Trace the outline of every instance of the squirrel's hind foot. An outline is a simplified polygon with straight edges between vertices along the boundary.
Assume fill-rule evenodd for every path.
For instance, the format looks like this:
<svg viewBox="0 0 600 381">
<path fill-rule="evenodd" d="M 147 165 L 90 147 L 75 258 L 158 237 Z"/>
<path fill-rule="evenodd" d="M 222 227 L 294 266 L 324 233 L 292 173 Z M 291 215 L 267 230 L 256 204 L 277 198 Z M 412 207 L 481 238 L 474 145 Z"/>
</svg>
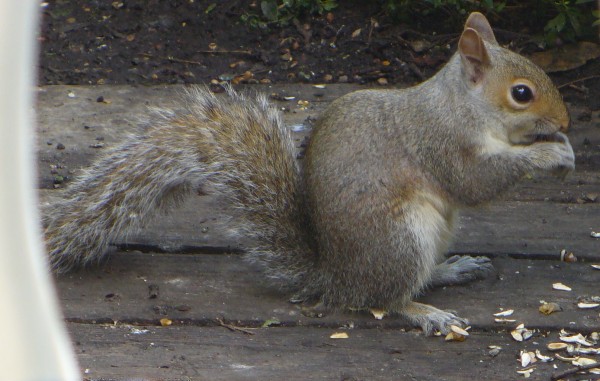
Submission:
<svg viewBox="0 0 600 381">
<path fill-rule="evenodd" d="M 406 306 L 397 312 L 408 320 L 412 324 L 422 329 L 425 335 L 430 336 L 438 331 L 445 335 L 450 332 L 452 324 L 459 327 L 465 327 L 469 324 L 467 319 L 462 318 L 456 315 L 454 311 L 446 311 L 438 309 L 430 305 L 414 302 L 409 302 Z"/>
<path fill-rule="evenodd" d="M 477 257 L 454 255 L 436 266 L 432 275 L 429 285 L 432 287 L 439 287 L 443 286 L 464 284 L 479 279 L 483 279 L 493 272 L 494 268 L 489 258 L 481 256 Z"/>
</svg>

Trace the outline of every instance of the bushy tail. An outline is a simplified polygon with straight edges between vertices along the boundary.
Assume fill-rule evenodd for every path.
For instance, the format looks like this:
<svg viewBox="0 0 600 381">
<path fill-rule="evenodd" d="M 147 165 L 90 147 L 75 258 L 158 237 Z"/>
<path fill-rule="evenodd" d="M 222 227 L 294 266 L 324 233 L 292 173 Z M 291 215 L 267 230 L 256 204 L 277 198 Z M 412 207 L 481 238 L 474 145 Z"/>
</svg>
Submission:
<svg viewBox="0 0 600 381">
<path fill-rule="evenodd" d="M 280 114 L 262 95 L 250 98 L 228 89 L 226 96 L 218 97 L 205 88 L 195 88 L 187 92 L 184 98 L 185 113 L 159 109 L 150 124 L 142 133 L 130 136 L 125 142 L 109 151 L 98 160 L 65 191 L 65 197 L 45 216 L 46 238 L 52 267 L 60 272 L 101 259 L 110 243 L 140 227 L 159 212 L 167 210 L 176 202 L 202 186 L 222 192 L 241 210 L 244 218 L 240 233 L 255 237 L 260 244 L 250 250 L 249 257 L 264 264 L 270 276 L 284 281 L 294 288 L 299 287 L 305 274 L 315 261 L 306 239 L 304 215 L 301 208 L 299 171 L 290 134 L 283 124 Z"/>
</svg>

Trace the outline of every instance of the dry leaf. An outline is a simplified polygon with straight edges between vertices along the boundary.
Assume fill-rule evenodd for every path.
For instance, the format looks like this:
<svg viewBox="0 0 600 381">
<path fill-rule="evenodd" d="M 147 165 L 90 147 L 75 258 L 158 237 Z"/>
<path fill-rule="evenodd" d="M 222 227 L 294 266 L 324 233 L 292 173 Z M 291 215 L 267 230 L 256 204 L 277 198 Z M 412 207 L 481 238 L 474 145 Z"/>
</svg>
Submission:
<svg viewBox="0 0 600 381">
<path fill-rule="evenodd" d="M 539 309 L 540 312 L 545 315 L 549 315 L 553 313 L 553 312 L 557 312 L 562 311 L 562 308 L 557 303 L 551 302 L 549 303 L 545 303 L 540 306 Z"/>
<path fill-rule="evenodd" d="M 337 333 L 333 333 L 330 337 L 332 339 L 348 339 L 349 337 L 349 335 L 345 332 L 335 332 Z"/>
<path fill-rule="evenodd" d="M 161 321 L 160 322 L 161 326 L 165 327 L 168 326 L 172 325 L 172 320 L 171 320 L 167 318 L 163 318 L 159 320 Z"/>
<path fill-rule="evenodd" d="M 359 28 L 357 29 L 353 32 L 351 36 L 353 37 L 351 38 L 358 38 L 356 37 L 360 36 L 362 30 L 363 29 Z"/>
<path fill-rule="evenodd" d="M 445 338 L 445 341 L 451 341 L 462 342 L 466 340 L 466 336 L 463 335 L 452 331 L 448 333 Z"/>
<path fill-rule="evenodd" d="M 564 45 L 556 48 L 541 52 L 537 52 L 531 55 L 530 59 L 537 65 L 547 72 L 553 72 L 570 70 L 584 65 L 587 61 L 600 57 L 600 46 L 594 43 L 584 41 L 574 44 Z"/>
</svg>

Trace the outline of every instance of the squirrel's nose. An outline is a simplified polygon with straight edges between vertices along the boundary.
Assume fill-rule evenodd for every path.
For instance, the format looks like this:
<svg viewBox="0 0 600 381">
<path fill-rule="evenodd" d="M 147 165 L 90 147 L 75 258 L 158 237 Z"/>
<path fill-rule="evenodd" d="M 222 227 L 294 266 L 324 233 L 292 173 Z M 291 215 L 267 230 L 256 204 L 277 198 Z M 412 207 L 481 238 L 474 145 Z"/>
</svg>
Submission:
<svg viewBox="0 0 600 381">
<path fill-rule="evenodd" d="M 566 114 L 558 120 L 558 122 L 560 126 L 560 132 L 567 133 L 570 127 L 570 119 L 568 113 L 564 113 Z"/>
</svg>

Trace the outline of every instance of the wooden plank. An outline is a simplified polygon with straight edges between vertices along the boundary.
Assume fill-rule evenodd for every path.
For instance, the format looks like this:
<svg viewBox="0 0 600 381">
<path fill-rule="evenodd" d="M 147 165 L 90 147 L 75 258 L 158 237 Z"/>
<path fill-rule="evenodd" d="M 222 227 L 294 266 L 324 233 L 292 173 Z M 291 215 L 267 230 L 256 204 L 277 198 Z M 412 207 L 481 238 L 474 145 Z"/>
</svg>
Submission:
<svg viewBox="0 0 600 381">
<path fill-rule="evenodd" d="M 185 87 L 177 85 L 144 87 L 111 85 L 107 86 L 49 86 L 40 88 L 36 110 L 38 115 L 38 141 L 40 184 L 46 188 L 51 188 L 55 173 L 51 173 L 50 165 L 59 166 L 58 170 L 62 175 L 71 176 L 91 161 L 103 149 L 89 147 L 101 143 L 109 146 L 118 143 L 128 134 L 136 130 L 148 116 L 148 107 L 177 107 L 178 95 Z M 583 107 L 569 105 L 573 123 L 570 137 L 577 156 L 578 173 L 571 177 L 572 181 L 561 187 L 558 182 L 545 180 L 531 184 L 524 182 L 527 197 L 521 200 L 564 199 L 564 194 L 548 194 L 548 190 L 556 189 L 560 192 L 571 192 L 579 198 L 579 193 L 598 192 L 599 175 L 592 173 L 590 177 L 581 170 L 600 172 L 600 131 L 596 126 L 600 117 L 600 112 L 591 113 Z M 309 85 L 287 85 L 247 86 L 249 90 L 295 97 L 292 102 L 273 101 L 282 109 L 285 122 L 289 125 L 304 123 L 307 118 L 316 119 L 324 108 L 333 100 L 349 92 L 362 88 L 356 85 L 329 85 L 324 89 L 317 89 Z M 309 108 L 300 107 L 296 100 L 309 100 Z M 295 135 L 298 143 L 307 135 L 307 131 Z M 543 191 L 537 198 L 533 196 L 531 190 Z M 58 143 L 62 143 L 65 149 L 57 150 Z M 520 193 L 515 191 L 517 198 Z"/>
<path fill-rule="evenodd" d="M 202 380 L 222 381 L 253 380 L 449 380 L 512 380 L 524 378 L 515 371 L 522 369 L 517 359 L 521 350 L 534 351 L 538 349 L 545 355 L 554 355 L 545 349 L 548 342 L 557 341 L 558 335 L 554 332 L 545 337 L 538 335 L 533 339 L 520 343 L 510 339 L 508 334 L 482 332 L 472 333 L 465 342 L 445 342 L 441 337 L 426 337 L 412 332 L 384 329 L 325 329 L 302 327 L 273 327 L 252 330 L 253 335 L 230 331 L 222 327 L 205 327 L 183 326 L 155 327 L 103 326 L 71 323 L 67 326 L 76 344 L 76 349 L 85 380 L 129 380 L 136 379 L 185 381 Z M 531 380 L 549 380 L 552 374 L 570 368 L 568 364 L 556 360 L 553 364 L 537 362 Z M 328 338 L 335 332 L 347 332 L 350 338 L 336 340 Z M 501 346 L 501 352 L 495 357 L 489 355 L 489 345 Z M 136 334 L 131 332 L 136 331 L 148 329 L 146 333 Z"/>
<path fill-rule="evenodd" d="M 453 246 L 450 252 L 486 255 L 510 254 L 514 256 L 535 257 L 550 259 L 559 257 L 562 249 L 569 250 L 582 259 L 600 260 L 600 239 L 591 238 L 591 231 L 600 231 L 600 203 L 579 204 L 575 203 L 558 203 L 550 201 L 534 202 L 508 201 L 500 200 L 483 207 L 465 210 L 461 213 Z M 148 223 L 146 227 L 138 233 L 116 242 L 121 248 L 139 249 L 145 251 L 185 252 L 195 253 L 238 251 L 253 244 L 252 240 L 245 238 L 232 239 L 227 233 L 236 212 L 227 206 L 226 202 L 217 196 L 192 196 L 182 205 L 168 214 Z M 45 191 L 44 199 L 51 205 L 52 197 L 46 196 L 53 191 Z"/>
<path fill-rule="evenodd" d="M 559 259 L 561 250 L 566 249 L 582 259 L 600 260 L 600 240 L 590 236 L 591 231 L 600 231 L 600 204 L 561 204 L 549 202 L 498 201 L 480 209 L 465 210 L 462 214 L 454 245 L 450 252 L 490 255 L 507 254 L 518 256 Z"/>
<path fill-rule="evenodd" d="M 563 248 L 574 251 L 576 255 L 588 258 L 599 258 L 598 241 L 588 237 L 592 230 L 600 230 L 598 215 L 599 198 L 593 203 L 578 205 L 600 192 L 600 161 L 596 162 L 596 156 L 600 157 L 600 133 L 594 124 L 599 117 L 596 113 L 587 119 L 580 116 L 586 111 L 571 105 L 575 125 L 571 133 L 578 159 L 584 165 L 564 183 L 548 177 L 537 177 L 525 180 L 501 200 L 492 204 L 487 208 L 465 211 L 452 251 L 491 255 L 506 253 L 529 256 L 540 255 L 545 258 L 557 256 Z M 40 184 L 48 189 L 57 174 L 71 178 L 103 149 L 89 147 L 98 143 L 114 145 L 135 129 L 147 112 L 147 106 L 163 106 L 176 107 L 177 93 L 183 91 L 181 86 L 135 87 L 129 86 L 52 86 L 41 88 L 38 101 L 39 126 L 38 137 Z M 192 197 L 170 214 L 148 224 L 147 228 L 123 241 L 115 242 L 122 246 L 172 252 L 217 252 L 242 250 L 253 242 L 243 239 L 234 241 L 225 234 L 235 213 L 218 196 Z M 290 109 L 283 114 L 287 124 L 303 123 L 306 118 L 315 118 L 323 108 L 334 99 L 360 87 L 340 85 L 319 89 L 309 86 L 285 86 L 251 87 L 263 92 L 290 95 L 311 101 L 311 106 L 306 111 L 293 102 L 279 102 L 280 106 Z M 60 196 L 59 190 L 43 190 L 41 194 L 43 202 L 51 206 L 53 200 Z M 295 134 L 298 147 L 306 134 Z M 65 146 L 65 150 L 56 150 L 59 142 Z M 110 103 L 97 102 L 99 96 Z"/>
<path fill-rule="evenodd" d="M 299 307 L 288 303 L 285 295 L 267 287 L 259 271 L 244 263 L 238 255 L 196 255 L 150 254 L 132 252 L 115 254 L 107 264 L 96 269 L 84 270 L 59 277 L 57 283 L 65 317 L 72 322 L 122 322 L 138 324 L 159 324 L 159 319 L 167 317 L 180 324 L 215 326 L 218 318 L 248 326 L 260 326 L 266 321 L 274 318 L 287 326 L 337 327 L 352 321 L 355 327 L 410 328 L 400 319 L 393 317 L 377 321 L 365 313 L 336 312 L 322 318 L 310 318 L 301 314 Z M 502 330 L 510 328 L 495 322 L 492 315 L 501 308 L 516 309 L 515 318 L 529 326 L 545 330 L 551 330 L 566 327 L 587 332 L 600 330 L 597 310 L 579 310 L 575 305 L 579 296 L 598 295 L 599 272 L 585 263 L 567 263 L 555 261 L 514 260 L 505 258 L 493 259 L 498 274 L 487 279 L 464 286 L 447 287 L 430 291 L 422 300 L 440 308 L 457 310 L 460 315 L 469 319 L 475 331 Z M 558 302 L 565 311 L 547 316 L 541 315 L 538 311 L 540 300 Z M 572 292 L 562 292 L 551 289 L 554 282 L 561 282 L 572 287 Z M 158 296 L 150 298 L 157 289 Z"/>
</svg>

